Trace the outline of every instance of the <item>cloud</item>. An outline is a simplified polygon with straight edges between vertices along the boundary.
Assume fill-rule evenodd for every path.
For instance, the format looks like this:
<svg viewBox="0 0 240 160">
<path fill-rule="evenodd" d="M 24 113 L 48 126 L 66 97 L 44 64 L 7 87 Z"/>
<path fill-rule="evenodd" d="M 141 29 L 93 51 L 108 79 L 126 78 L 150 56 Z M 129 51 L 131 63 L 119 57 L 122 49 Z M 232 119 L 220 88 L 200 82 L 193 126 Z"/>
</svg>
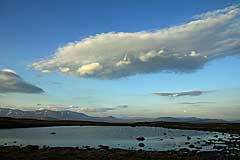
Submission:
<svg viewBox="0 0 240 160">
<path fill-rule="evenodd" d="M 116 108 L 106 108 L 108 107 L 104 108 L 105 107 L 101 108 L 86 108 L 80 107 L 80 109 L 79 107 L 77 111 L 80 112 L 89 112 L 87 113 L 91 112 L 102 113 L 114 110 L 116 110 Z"/>
<path fill-rule="evenodd" d="M 42 110 L 52 110 L 57 111 L 70 110 L 74 110 L 80 108 L 77 106 L 71 105 L 55 104 L 42 104 L 38 103 L 40 104 L 36 104 L 35 109 Z"/>
<path fill-rule="evenodd" d="M 117 61 L 116 66 L 119 67 L 131 64 L 131 61 L 130 60 L 126 61 L 122 60 L 118 62 Z"/>
<path fill-rule="evenodd" d="M 80 76 L 89 75 L 91 75 L 98 71 L 100 71 L 102 69 L 102 65 L 101 65 L 98 63 L 89 63 L 91 64 L 82 65 L 82 66 L 78 68 L 77 72 L 78 72 Z"/>
<path fill-rule="evenodd" d="M 66 67 L 60 67 L 59 69 L 62 73 L 66 73 L 69 72 L 70 68 Z"/>
<path fill-rule="evenodd" d="M 127 105 L 119 105 L 115 108 L 124 109 L 130 107 Z"/>
<path fill-rule="evenodd" d="M 191 73 L 203 67 L 208 62 L 223 57 L 240 54 L 240 10 L 239 5 L 236 5 L 195 16 L 191 21 L 180 25 L 154 31 L 128 32 L 112 32 L 93 35 L 79 41 L 69 43 L 64 46 L 57 49 L 54 54 L 47 59 L 41 60 L 31 64 L 31 67 L 44 73 L 55 72 L 82 77 L 92 77 L 102 79 L 111 79 L 124 77 L 138 74 L 142 74 L 166 71 L 182 73 Z"/>
<path fill-rule="evenodd" d="M 12 92 L 25 93 L 42 93 L 44 92 L 43 89 L 40 88 L 36 86 L 24 81 L 15 71 L 8 69 L 2 69 L 4 70 L 0 70 L 0 93 L 8 93 Z"/>
<path fill-rule="evenodd" d="M 215 102 L 201 101 L 197 102 L 182 102 L 178 104 L 191 105 L 205 104 L 213 104 L 217 102 Z"/>
<path fill-rule="evenodd" d="M 195 51 L 191 51 L 190 56 L 194 57 L 199 56 L 200 56 L 200 53 L 198 53 Z M 206 56 L 206 58 L 207 58 L 207 57 Z"/>
<path fill-rule="evenodd" d="M 127 108 L 129 106 L 127 105 L 121 105 L 114 107 L 102 107 L 98 108 L 88 107 L 84 107 L 72 105 L 68 105 L 54 104 L 45 105 L 41 104 L 36 104 L 38 105 L 34 106 L 40 110 L 45 110 L 43 109 L 52 110 L 58 111 L 67 110 L 79 112 L 92 113 L 104 113 L 110 111 L 121 109 Z"/>
<path fill-rule="evenodd" d="M 161 96 L 174 97 L 189 96 L 199 96 L 205 93 L 211 92 L 213 91 L 201 91 L 195 90 L 197 91 L 193 91 L 179 92 L 163 92 L 165 93 L 161 92 L 153 93 L 153 95 Z"/>
<path fill-rule="evenodd" d="M 14 70 L 8 69 L 2 69 L 1 71 L 10 73 L 17 74 Z"/>
<path fill-rule="evenodd" d="M 45 73 L 50 73 L 50 71 L 48 70 L 43 70 L 40 72 Z"/>
<path fill-rule="evenodd" d="M 88 108 L 80 107 L 78 108 L 78 112 L 91 112 L 102 113 L 115 110 L 128 108 L 128 105 L 119 105 L 115 107 L 109 107 L 95 108 Z"/>
<path fill-rule="evenodd" d="M 140 56 L 139 58 L 142 62 L 146 62 L 152 59 L 153 58 L 154 58 L 163 54 L 164 52 L 164 50 L 161 50 L 157 52 L 155 50 L 151 50 L 151 51 L 145 53 Z"/>
</svg>

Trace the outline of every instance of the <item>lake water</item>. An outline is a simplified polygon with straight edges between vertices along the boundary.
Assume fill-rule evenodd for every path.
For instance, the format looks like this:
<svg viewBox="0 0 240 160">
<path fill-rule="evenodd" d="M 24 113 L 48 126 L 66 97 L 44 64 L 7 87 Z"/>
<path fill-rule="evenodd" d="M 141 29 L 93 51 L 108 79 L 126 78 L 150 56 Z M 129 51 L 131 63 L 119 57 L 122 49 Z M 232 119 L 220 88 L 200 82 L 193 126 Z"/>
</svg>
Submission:
<svg viewBox="0 0 240 160">
<path fill-rule="evenodd" d="M 212 132 L 189 130 L 169 129 L 158 127 L 139 127 L 117 126 L 62 126 L 60 127 L 51 127 L 31 128 L 9 129 L 0 129 L 0 145 L 37 145 L 41 146 L 74 147 L 90 146 L 96 148 L 100 145 L 106 145 L 112 148 L 132 149 L 135 150 L 139 149 L 148 150 L 156 150 L 160 151 L 171 150 L 177 150 L 181 148 L 188 148 L 189 144 L 185 144 L 185 142 L 190 142 L 196 146 L 200 146 L 203 148 L 200 150 L 213 150 L 213 146 L 210 145 L 206 146 L 202 146 L 204 140 L 207 141 L 210 139 L 216 139 L 221 138 L 226 140 L 231 136 L 228 134 L 224 134 L 216 132 Z M 137 146 L 140 142 L 135 139 L 140 136 L 144 136 L 146 141 L 142 141 L 146 146 L 142 148 Z M 187 140 L 187 136 L 191 136 L 191 140 Z M 56 134 L 52 136 L 51 132 L 55 132 Z"/>
</svg>

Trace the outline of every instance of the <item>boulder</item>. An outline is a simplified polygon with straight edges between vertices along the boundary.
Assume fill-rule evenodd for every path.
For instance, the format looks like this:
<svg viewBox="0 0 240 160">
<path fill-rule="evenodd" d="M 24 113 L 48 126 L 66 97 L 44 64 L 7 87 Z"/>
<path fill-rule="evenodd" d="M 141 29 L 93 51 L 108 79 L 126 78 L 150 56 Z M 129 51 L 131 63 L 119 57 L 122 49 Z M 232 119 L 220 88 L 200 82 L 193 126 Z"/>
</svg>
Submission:
<svg viewBox="0 0 240 160">
<path fill-rule="evenodd" d="M 103 145 L 99 145 L 97 146 L 101 149 L 107 150 L 111 147 Z"/>
<path fill-rule="evenodd" d="M 194 148 L 196 147 L 192 144 L 188 146 L 190 147 L 188 148 Z"/>
<path fill-rule="evenodd" d="M 143 143 L 139 143 L 138 146 L 140 147 L 144 147 L 146 145 Z"/>
<path fill-rule="evenodd" d="M 135 139 L 139 141 L 144 141 L 146 139 L 142 136 L 138 137 Z"/>
<path fill-rule="evenodd" d="M 190 152 L 190 150 L 186 148 L 182 148 L 178 150 L 181 152 Z"/>
<path fill-rule="evenodd" d="M 226 148 L 223 146 L 213 146 L 213 150 L 214 149 L 220 150 Z"/>
</svg>

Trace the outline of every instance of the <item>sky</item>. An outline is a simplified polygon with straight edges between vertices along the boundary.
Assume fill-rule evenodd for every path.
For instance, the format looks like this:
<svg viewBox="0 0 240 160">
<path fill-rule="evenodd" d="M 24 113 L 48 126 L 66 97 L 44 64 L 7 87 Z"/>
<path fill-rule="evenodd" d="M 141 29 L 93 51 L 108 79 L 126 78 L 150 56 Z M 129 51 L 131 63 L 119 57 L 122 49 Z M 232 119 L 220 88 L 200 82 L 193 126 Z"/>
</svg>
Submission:
<svg viewBox="0 0 240 160">
<path fill-rule="evenodd" d="M 6 107 L 27 110 L 47 109 L 58 110 L 69 110 L 86 113 L 90 115 L 99 116 L 136 117 L 160 117 L 164 116 L 181 117 L 192 117 L 230 119 L 239 119 L 240 113 L 240 4 L 237 0 L 204 0 L 200 1 L 190 0 L 173 0 L 163 1 L 151 0 L 141 1 L 133 0 L 129 1 L 125 0 L 120 1 L 108 0 L 97 1 L 93 0 L 50 0 L 35 1 L 31 0 L 0 0 L 0 107 Z"/>
</svg>

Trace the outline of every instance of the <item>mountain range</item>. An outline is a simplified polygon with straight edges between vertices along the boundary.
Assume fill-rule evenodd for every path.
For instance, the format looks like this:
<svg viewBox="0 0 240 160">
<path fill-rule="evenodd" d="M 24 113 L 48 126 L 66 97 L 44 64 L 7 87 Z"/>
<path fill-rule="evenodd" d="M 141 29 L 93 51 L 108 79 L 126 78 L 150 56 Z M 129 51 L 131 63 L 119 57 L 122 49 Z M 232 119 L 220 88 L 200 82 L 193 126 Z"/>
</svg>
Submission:
<svg viewBox="0 0 240 160">
<path fill-rule="evenodd" d="M 148 118 L 117 118 L 112 116 L 104 117 L 98 117 L 90 116 L 86 114 L 78 112 L 76 112 L 68 110 L 59 111 L 49 110 L 42 110 L 24 111 L 19 109 L 1 108 L 0 109 L 0 117 L 24 118 L 36 119 L 45 120 L 71 120 L 88 121 L 109 122 L 152 122 L 156 121 L 173 122 L 177 122 L 198 123 L 239 123 L 240 121 L 228 121 L 220 119 L 207 119 L 192 117 L 168 117 Z"/>
</svg>

